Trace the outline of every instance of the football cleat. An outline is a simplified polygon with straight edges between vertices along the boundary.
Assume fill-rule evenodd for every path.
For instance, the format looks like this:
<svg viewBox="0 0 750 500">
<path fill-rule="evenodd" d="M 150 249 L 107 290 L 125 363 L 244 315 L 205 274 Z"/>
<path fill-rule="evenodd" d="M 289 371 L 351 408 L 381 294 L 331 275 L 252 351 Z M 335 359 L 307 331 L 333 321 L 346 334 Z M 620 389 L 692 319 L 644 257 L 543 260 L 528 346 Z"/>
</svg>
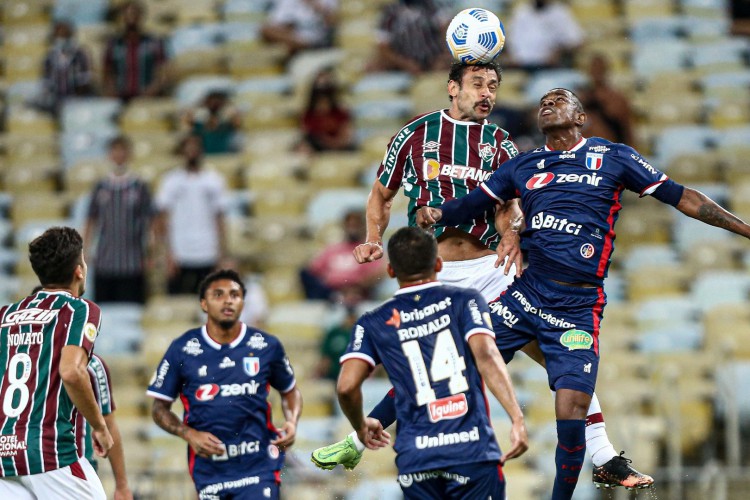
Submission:
<svg viewBox="0 0 750 500">
<path fill-rule="evenodd" d="M 631 460 L 624 457 L 624 451 L 618 456 L 614 457 L 609 461 L 601 466 L 593 468 L 593 481 L 597 488 L 614 488 L 618 486 L 622 486 L 629 490 L 649 488 L 653 485 L 654 481 L 652 477 L 641 473 L 630 466 Z"/>
<path fill-rule="evenodd" d="M 319 448 L 313 451 L 311 455 L 311 462 L 321 469 L 330 470 L 334 469 L 339 464 L 343 465 L 346 470 L 353 470 L 361 460 L 363 453 L 358 451 L 351 436 L 347 436 L 346 439 L 330 445 Z"/>
</svg>

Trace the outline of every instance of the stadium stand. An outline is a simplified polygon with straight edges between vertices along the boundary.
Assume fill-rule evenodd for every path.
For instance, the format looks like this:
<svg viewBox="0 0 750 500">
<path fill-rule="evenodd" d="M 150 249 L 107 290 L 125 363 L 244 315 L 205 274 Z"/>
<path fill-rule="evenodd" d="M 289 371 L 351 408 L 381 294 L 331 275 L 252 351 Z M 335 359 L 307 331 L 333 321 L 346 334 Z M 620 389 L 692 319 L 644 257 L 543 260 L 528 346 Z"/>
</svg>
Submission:
<svg viewBox="0 0 750 500">
<path fill-rule="evenodd" d="M 351 206 L 362 207 L 388 140 L 410 116 L 447 104 L 444 74 L 366 74 L 365 66 L 375 44 L 378 13 L 387 0 L 342 0 L 333 48 L 299 53 L 288 59 L 282 48 L 267 45 L 258 37 L 270 0 L 155 0 L 148 3 L 146 29 L 170 40 L 172 88 L 168 96 L 117 101 L 103 97 L 69 101 L 56 118 L 34 108 L 51 20 L 68 17 L 76 24 L 78 40 L 92 53 L 96 83 L 100 82 L 104 40 L 116 27 L 108 14 L 120 0 L 5 0 L 2 4 L 0 62 L 0 298 L 6 303 L 26 294 L 36 283 L 25 256 L 28 241 L 52 223 L 81 226 L 88 190 L 107 170 L 105 141 L 119 132 L 133 140 L 133 169 L 155 186 L 163 173 L 180 161 L 172 154 L 179 137 L 179 114 L 213 90 L 226 90 L 244 114 L 241 153 L 207 158 L 206 165 L 224 173 L 235 196 L 228 222 L 230 252 L 242 273 L 259 273 L 271 307 L 266 329 L 282 338 L 295 365 L 306 402 L 295 452 L 285 473 L 285 498 L 400 498 L 391 451 L 368 453 L 355 474 L 317 474 L 307 468 L 309 451 L 348 432 L 336 404 L 333 385 L 312 377 L 320 334 L 339 313 L 326 304 L 304 302 L 296 269 L 333 238 L 340 215 Z M 750 457 L 750 393 L 747 388 L 750 354 L 750 252 L 745 241 L 674 216 L 670 208 L 629 195 L 623 198 L 624 213 L 617 226 L 616 255 L 606 289 L 609 300 L 601 336 L 603 362 L 598 389 L 615 445 L 626 449 L 640 469 L 657 477 L 660 493 L 672 498 L 745 498 Z M 588 39 L 569 70 L 534 74 L 505 69 L 497 105 L 523 108 L 549 87 L 586 85 L 585 68 L 591 53 L 604 53 L 611 60 L 615 84 L 629 94 L 636 112 L 638 148 L 677 181 L 698 186 L 723 201 L 739 216 L 750 219 L 750 75 L 748 40 L 730 35 L 731 18 L 725 0 L 569 0 L 570 4 Z M 104 330 L 98 345 L 112 371 L 131 484 L 140 499 L 195 497 L 186 469 L 184 443 L 151 425 L 144 389 L 158 359 L 174 337 L 203 320 L 195 297 L 166 297 L 164 269 L 156 267 L 151 278 L 151 295 L 145 308 L 113 304 L 104 308 Z M 543 371 L 526 359 L 517 359 L 510 370 L 527 414 L 532 447 L 527 458 L 507 465 L 511 498 L 544 498 L 554 473 L 548 469 L 554 444 L 552 404 Z M 299 154 L 299 118 L 312 75 L 331 66 L 344 84 L 344 100 L 353 111 L 359 148 L 354 152 Z M 453 9 L 483 6 L 508 19 L 515 0 L 442 0 Z M 405 223 L 405 200 L 399 195 L 392 208 L 391 229 Z M 711 469 L 705 496 L 680 496 Z M 388 381 L 375 378 L 367 397 L 382 394 Z M 106 462 L 99 467 L 109 492 L 113 480 Z M 581 483 L 580 498 L 603 498 Z M 501 418 L 494 421 L 502 443 L 507 433 Z M 381 299 L 393 290 L 384 283 Z"/>
</svg>

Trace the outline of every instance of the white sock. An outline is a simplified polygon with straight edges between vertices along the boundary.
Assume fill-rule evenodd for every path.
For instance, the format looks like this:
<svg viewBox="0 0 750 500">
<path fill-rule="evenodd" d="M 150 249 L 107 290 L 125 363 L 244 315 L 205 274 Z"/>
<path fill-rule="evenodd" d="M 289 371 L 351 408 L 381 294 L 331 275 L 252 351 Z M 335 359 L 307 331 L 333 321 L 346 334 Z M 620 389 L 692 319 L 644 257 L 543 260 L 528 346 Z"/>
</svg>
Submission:
<svg viewBox="0 0 750 500">
<path fill-rule="evenodd" d="M 352 439 L 358 451 L 361 453 L 365 450 L 365 446 L 358 437 L 356 430 L 349 435 Z"/>
<path fill-rule="evenodd" d="M 600 405 L 596 394 L 593 394 L 587 414 L 585 432 L 587 450 L 591 457 L 593 465 L 598 467 L 606 463 L 618 454 L 609 440 L 605 427 Z M 555 391 L 551 391 L 554 397 Z"/>
</svg>

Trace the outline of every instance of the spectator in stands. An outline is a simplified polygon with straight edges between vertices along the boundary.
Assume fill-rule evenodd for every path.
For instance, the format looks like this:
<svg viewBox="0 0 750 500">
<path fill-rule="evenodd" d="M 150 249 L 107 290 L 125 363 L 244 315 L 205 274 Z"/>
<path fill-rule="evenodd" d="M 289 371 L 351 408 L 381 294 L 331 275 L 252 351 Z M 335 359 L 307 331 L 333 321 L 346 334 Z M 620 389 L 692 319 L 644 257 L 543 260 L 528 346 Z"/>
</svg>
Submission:
<svg viewBox="0 0 750 500">
<path fill-rule="evenodd" d="M 241 125 L 241 119 L 239 111 L 231 103 L 226 92 L 217 90 L 208 93 L 200 107 L 194 110 L 187 111 L 183 117 L 183 125 L 189 133 L 200 136 L 203 144 L 203 150 L 206 155 L 231 153 L 239 150 L 237 143 L 237 131 Z"/>
<path fill-rule="evenodd" d="M 320 347 L 320 357 L 316 372 L 318 377 L 334 381 L 338 379 L 340 368 L 339 359 L 346 351 L 347 346 L 351 338 L 352 329 L 358 318 L 358 315 L 354 307 L 347 307 L 345 315 L 341 322 L 330 327 L 324 334 Z"/>
<path fill-rule="evenodd" d="M 730 3 L 731 23 L 731 34 L 739 36 L 750 36 L 750 1 L 746 0 L 732 0 Z"/>
<path fill-rule="evenodd" d="M 117 136 L 109 142 L 109 158 L 112 164 L 112 173 L 97 183 L 92 192 L 84 234 L 85 249 L 94 247 L 93 259 L 95 298 L 98 303 L 111 302 L 131 302 L 143 304 L 146 300 L 146 284 L 145 272 L 147 268 L 149 240 L 152 240 L 153 213 L 151 192 L 147 183 L 130 172 L 128 167 L 131 151 L 131 143 L 125 136 Z"/>
<path fill-rule="evenodd" d="M 338 16 L 338 0 L 276 0 L 272 5 L 267 19 L 261 29 L 262 36 L 267 42 L 283 44 L 287 49 L 288 55 L 292 56 L 301 50 L 330 47 L 333 42 L 333 36 Z"/>
<path fill-rule="evenodd" d="M 115 96 L 125 100 L 140 96 L 157 96 L 162 94 L 167 84 L 166 62 L 167 56 L 164 41 L 158 37 L 144 32 L 141 25 L 146 11 L 142 3 L 135 1 L 128 1 L 120 7 L 121 21 L 123 25 L 122 31 L 108 40 L 104 55 L 103 78 L 104 93 L 109 96 Z"/>
<path fill-rule="evenodd" d="M 343 241 L 328 246 L 310 262 L 308 266 L 301 271 L 301 280 L 307 299 L 323 299 L 342 303 L 346 306 L 351 306 L 372 297 L 375 285 L 385 276 L 385 266 L 382 260 L 359 265 L 352 255 L 353 251 L 365 237 L 365 219 L 364 212 L 357 210 L 352 210 L 345 214 L 342 221 L 344 233 Z"/>
<path fill-rule="evenodd" d="M 56 114 L 65 98 L 73 96 L 87 96 L 93 94 L 91 61 L 88 53 L 77 41 L 74 36 L 75 31 L 72 22 L 60 20 L 54 23 L 50 39 L 50 46 L 44 59 L 43 68 L 43 89 L 38 104 L 42 109 Z"/>
<path fill-rule="evenodd" d="M 392 70 L 408 72 L 415 75 L 431 70 L 446 70 L 451 62 L 449 53 L 446 48 L 445 31 L 450 20 L 450 13 L 446 10 L 438 8 L 437 4 L 431 0 L 400 0 L 385 6 L 382 12 L 377 32 L 378 40 L 376 56 L 369 66 L 371 71 L 387 71 Z"/>
<path fill-rule="evenodd" d="M 590 58 L 588 71 L 590 83 L 589 87 L 581 91 L 581 100 L 586 110 L 587 120 L 584 132 L 588 137 L 601 137 L 614 142 L 623 143 L 636 147 L 633 130 L 633 115 L 629 99 L 619 90 L 612 85 L 609 76 L 609 62 L 603 54 L 595 54 Z"/>
<path fill-rule="evenodd" d="M 202 279 L 223 262 L 226 255 L 226 237 L 224 215 L 227 205 L 227 198 L 224 178 L 216 172 L 202 169 L 203 152 L 201 138 L 196 135 L 189 135 L 180 143 L 179 150 L 184 159 L 184 165 L 166 173 L 161 182 L 156 197 L 159 241 L 166 245 L 168 288 L 170 294 L 195 294 Z"/>
<path fill-rule="evenodd" d="M 556 0 L 527 0 L 517 5 L 507 27 L 507 41 L 506 48 L 510 56 L 512 65 L 531 71 L 560 67 L 568 67 L 571 62 L 571 55 L 584 43 L 584 34 L 568 6 Z"/>
<path fill-rule="evenodd" d="M 328 68 L 319 72 L 312 82 L 309 99 L 302 120 L 302 126 L 304 133 L 304 139 L 303 148 L 315 151 L 350 150 L 355 148 L 353 125 L 350 112 L 340 101 L 340 89 L 332 69 Z"/>
</svg>

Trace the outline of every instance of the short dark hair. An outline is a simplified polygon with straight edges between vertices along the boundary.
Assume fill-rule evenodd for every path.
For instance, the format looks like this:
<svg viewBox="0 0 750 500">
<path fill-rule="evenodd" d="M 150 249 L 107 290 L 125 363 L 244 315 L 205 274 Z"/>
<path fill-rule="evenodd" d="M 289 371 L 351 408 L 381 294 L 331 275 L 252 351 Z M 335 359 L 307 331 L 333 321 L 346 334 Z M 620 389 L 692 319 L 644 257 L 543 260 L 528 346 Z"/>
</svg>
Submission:
<svg viewBox="0 0 750 500">
<path fill-rule="evenodd" d="M 390 264 L 398 279 L 402 279 L 429 275 L 434 271 L 438 253 L 437 241 L 433 235 L 418 227 L 403 227 L 395 232 L 388 242 L 388 253 Z"/>
<path fill-rule="evenodd" d="M 207 290 L 213 282 L 226 279 L 235 282 L 240 285 L 243 297 L 246 295 L 246 287 L 239 274 L 235 270 L 227 269 L 220 269 L 207 275 L 199 285 L 199 297 L 201 300 L 205 298 L 205 294 Z"/>
<path fill-rule="evenodd" d="M 116 146 L 120 146 L 128 150 L 132 150 L 132 142 L 127 136 L 123 135 L 118 135 L 109 140 L 108 145 L 108 149 L 111 150 Z"/>
<path fill-rule="evenodd" d="M 29 243 L 29 259 L 33 270 L 43 286 L 52 285 L 66 285 L 72 282 L 74 273 L 77 266 L 83 263 L 82 257 L 83 243 L 81 235 L 74 228 L 57 226 L 48 229 L 42 234 Z"/>
<path fill-rule="evenodd" d="M 460 85 L 462 84 L 462 80 L 467 70 L 474 68 L 484 68 L 494 70 L 498 77 L 498 82 L 502 82 L 502 71 L 498 61 L 496 59 L 485 63 L 470 64 L 459 62 L 453 62 L 450 67 L 448 77 L 448 81 L 455 81 Z M 452 96 L 448 97 L 452 100 Z"/>
</svg>

